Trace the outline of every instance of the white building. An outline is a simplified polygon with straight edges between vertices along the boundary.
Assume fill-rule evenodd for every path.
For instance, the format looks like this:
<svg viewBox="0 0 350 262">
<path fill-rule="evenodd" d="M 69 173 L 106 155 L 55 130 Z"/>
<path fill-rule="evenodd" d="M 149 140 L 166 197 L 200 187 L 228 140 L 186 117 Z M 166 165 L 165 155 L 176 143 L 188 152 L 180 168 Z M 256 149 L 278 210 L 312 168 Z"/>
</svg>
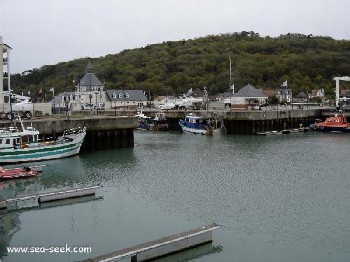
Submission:
<svg viewBox="0 0 350 262">
<path fill-rule="evenodd" d="M 101 104 L 106 105 L 106 93 L 104 90 L 104 86 L 101 82 L 93 72 L 90 60 L 87 65 L 87 69 L 85 74 L 83 78 L 79 81 L 74 92 L 64 92 L 57 95 L 53 100 L 53 108 L 59 108 L 63 109 L 67 108 L 70 110 L 79 110 L 89 105 L 92 108 L 99 108 Z"/>
<path fill-rule="evenodd" d="M 287 103 L 291 103 L 292 101 L 292 89 L 287 86 L 282 86 L 278 88 L 276 97 L 277 97 L 280 103 L 282 102 Z"/>
<path fill-rule="evenodd" d="M 9 62 L 10 56 L 10 51 L 12 48 L 3 42 L 2 36 L 0 36 L 0 104 L 4 105 L 4 96 L 5 95 L 1 94 L 4 90 L 4 86 L 7 86 L 6 90 L 10 90 L 10 70 L 9 72 L 10 66 Z"/>
<path fill-rule="evenodd" d="M 234 109 L 250 109 L 254 108 L 254 106 L 261 104 L 265 104 L 268 98 L 263 92 L 262 89 L 257 89 L 253 86 L 249 84 L 248 84 L 237 92 L 232 95 L 231 100 L 231 108 Z"/>
<path fill-rule="evenodd" d="M 111 104 L 111 108 L 133 108 L 135 109 L 145 107 L 147 106 L 148 100 L 143 90 L 132 90 L 119 89 L 115 90 L 108 90 L 106 91 L 108 100 L 109 100 Z"/>
</svg>

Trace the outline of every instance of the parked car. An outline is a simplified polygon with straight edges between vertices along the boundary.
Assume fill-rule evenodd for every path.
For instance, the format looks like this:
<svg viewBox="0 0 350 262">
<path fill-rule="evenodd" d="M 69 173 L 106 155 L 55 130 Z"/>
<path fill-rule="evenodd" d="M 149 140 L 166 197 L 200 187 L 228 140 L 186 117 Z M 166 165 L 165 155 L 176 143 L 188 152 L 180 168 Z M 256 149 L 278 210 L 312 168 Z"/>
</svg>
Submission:
<svg viewBox="0 0 350 262">
<path fill-rule="evenodd" d="M 87 103 L 82 105 L 81 104 L 81 109 L 84 110 L 94 110 L 95 108 L 96 107 L 92 104 Z"/>
<path fill-rule="evenodd" d="M 99 104 L 98 102 L 98 106 L 97 109 L 100 110 L 105 110 L 105 103 L 104 102 L 100 102 Z"/>
</svg>

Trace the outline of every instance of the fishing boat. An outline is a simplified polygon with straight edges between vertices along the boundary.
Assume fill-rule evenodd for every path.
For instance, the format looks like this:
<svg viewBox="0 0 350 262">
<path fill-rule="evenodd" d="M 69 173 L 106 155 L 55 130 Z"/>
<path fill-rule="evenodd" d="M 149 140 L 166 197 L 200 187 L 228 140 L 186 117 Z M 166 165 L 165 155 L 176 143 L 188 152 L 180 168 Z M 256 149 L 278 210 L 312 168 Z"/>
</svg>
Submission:
<svg viewBox="0 0 350 262">
<path fill-rule="evenodd" d="M 86 135 L 86 127 L 82 128 L 75 128 L 64 131 L 63 135 L 54 140 L 43 142 L 39 140 L 39 131 L 31 126 L 25 127 L 21 119 L 19 118 L 20 127 L 14 126 L 4 129 L 0 129 L 0 163 L 15 163 L 39 161 L 63 158 L 75 155 L 79 153 L 82 144 Z"/>
<path fill-rule="evenodd" d="M 42 172 L 42 167 L 46 165 L 40 165 L 38 166 L 23 167 L 17 168 L 12 168 L 4 169 L 4 168 L 0 166 L 0 179 L 12 179 L 25 178 L 34 177 L 40 172 Z"/>
<path fill-rule="evenodd" d="M 343 112 L 339 112 L 339 113 L 333 116 L 326 118 L 326 120 L 322 122 L 316 122 L 312 127 L 313 129 L 326 132 L 350 132 L 350 123 L 347 122 L 347 120 L 346 116 L 341 113 Z"/>
<path fill-rule="evenodd" d="M 210 121 L 203 119 L 203 117 L 199 116 L 194 116 L 191 114 L 187 116 L 186 115 L 185 119 L 180 119 L 179 124 L 184 132 L 186 133 L 197 134 L 208 135 L 212 135 L 213 133 L 213 128 L 210 122 Z"/>
<path fill-rule="evenodd" d="M 164 113 L 156 113 L 155 117 L 153 118 L 147 116 L 142 113 L 142 111 L 138 114 L 134 116 L 138 118 L 138 129 L 154 131 L 164 131 L 168 130 L 168 124 L 166 119 Z"/>
<path fill-rule="evenodd" d="M 134 116 L 138 119 L 138 129 L 146 130 L 150 130 L 149 122 L 151 118 L 151 117 L 146 116 L 142 111 L 141 109 L 141 112 L 140 112 Z"/>
</svg>

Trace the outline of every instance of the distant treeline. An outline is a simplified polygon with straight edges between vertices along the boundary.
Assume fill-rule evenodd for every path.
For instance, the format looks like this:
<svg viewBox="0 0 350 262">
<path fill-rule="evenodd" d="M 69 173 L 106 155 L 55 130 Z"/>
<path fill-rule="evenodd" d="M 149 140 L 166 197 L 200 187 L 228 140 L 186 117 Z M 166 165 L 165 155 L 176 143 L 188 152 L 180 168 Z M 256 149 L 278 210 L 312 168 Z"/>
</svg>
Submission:
<svg viewBox="0 0 350 262">
<path fill-rule="evenodd" d="M 232 81 L 235 85 L 236 91 L 249 83 L 258 88 L 275 89 L 287 80 L 294 93 L 323 88 L 328 96 L 333 96 L 335 84 L 334 77 L 350 75 L 350 40 L 335 40 L 329 37 L 298 34 L 288 34 L 277 37 L 261 37 L 258 33 L 243 31 L 244 32 L 208 36 L 189 40 L 171 41 L 149 45 L 141 48 L 125 50 L 117 54 L 110 54 L 103 57 L 90 59 L 94 72 L 107 89 L 120 88 L 150 90 L 152 96 L 159 95 L 176 95 L 184 93 L 190 88 L 200 88 L 207 87 L 211 95 L 228 91 L 230 82 L 229 75 L 229 56 L 232 62 Z M 48 98 L 52 95 L 49 89 L 55 86 L 55 93 L 66 91 L 74 91 L 73 79 L 77 83 L 85 73 L 89 57 L 53 65 L 48 65 L 11 76 L 11 85 L 17 94 L 21 92 L 27 94 L 29 90 L 32 96 L 37 94 L 41 88 Z M 342 83 L 342 88 L 350 87 L 350 83 Z"/>
</svg>

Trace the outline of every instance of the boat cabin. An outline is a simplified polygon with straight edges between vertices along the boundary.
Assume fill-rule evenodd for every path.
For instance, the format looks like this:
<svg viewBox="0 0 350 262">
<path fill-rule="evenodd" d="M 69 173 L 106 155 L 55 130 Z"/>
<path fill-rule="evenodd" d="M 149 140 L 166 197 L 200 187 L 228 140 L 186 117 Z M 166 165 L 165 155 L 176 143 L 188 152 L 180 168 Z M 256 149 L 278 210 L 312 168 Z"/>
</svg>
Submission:
<svg viewBox="0 0 350 262">
<path fill-rule="evenodd" d="M 191 123 L 195 123 L 193 124 L 198 123 L 202 123 L 203 119 L 202 117 L 194 116 L 187 116 L 185 119 L 186 122 Z"/>
<path fill-rule="evenodd" d="M 13 148 L 17 148 L 21 147 L 21 137 L 18 135 L 12 135 L 10 132 L 9 135 L 6 136 L 2 135 L 0 137 L 0 150 L 3 149 Z"/>
<path fill-rule="evenodd" d="M 36 134 L 25 134 L 27 135 L 23 135 L 22 138 L 22 144 L 27 144 L 38 143 L 39 139 L 38 141 L 38 135 Z"/>
<path fill-rule="evenodd" d="M 1 131 L 0 129 L 0 149 L 17 148 L 28 146 L 28 144 L 35 144 L 39 142 L 39 132 L 33 128 L 32 127 L 28 127 L 28 128 L 21 132 L 14 128 L 11 127 L 6 130 L 2 129 Z"/>
</svg>

